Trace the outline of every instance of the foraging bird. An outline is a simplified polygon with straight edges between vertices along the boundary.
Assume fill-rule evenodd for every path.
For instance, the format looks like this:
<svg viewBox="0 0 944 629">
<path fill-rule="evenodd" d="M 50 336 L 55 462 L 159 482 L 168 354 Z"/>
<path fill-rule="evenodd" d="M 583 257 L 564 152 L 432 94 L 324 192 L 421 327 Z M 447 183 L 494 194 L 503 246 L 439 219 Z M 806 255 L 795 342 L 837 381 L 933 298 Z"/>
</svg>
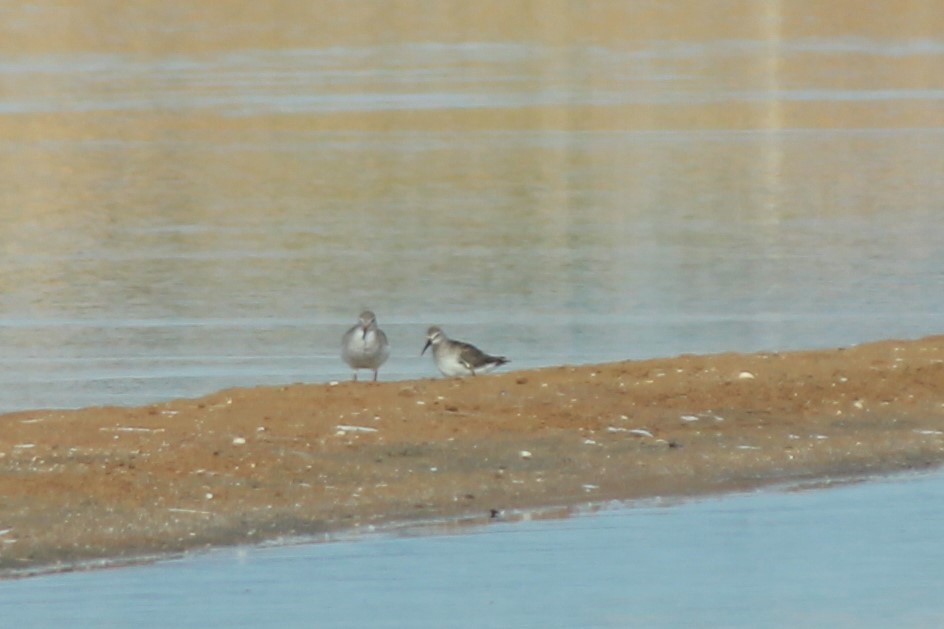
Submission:
<svg viewBox="0 0 944 629">
<path fill-rule="evenodd" d="M 499 366 L 508 363 L 508 359 L 502 356 L 493 356 L 483 352 L 471 344 L 456 340 L 449 339 L 438 326 L 433 326 L 428 329 L 426 342 L 421 355 L 431 346 L 434 361 L 440 372 L 447 377 L 473 375 L 489 372 Z"/>
<path fill-rule="evenodd" d="M 353 380 L 357 382 L 357 372 L 361 369 L 369 369 L 373 371 L 373 381 L 377 381 L 379 367 L 387 360 L 389 353 L 389 345 L 385 333 L 377 327 L 376 316 L 371 310 L 364 310 L 359 317 L 359 322 L 345 333 L 342 338 L 342 358 L 354 371 Z"/>
</svg>

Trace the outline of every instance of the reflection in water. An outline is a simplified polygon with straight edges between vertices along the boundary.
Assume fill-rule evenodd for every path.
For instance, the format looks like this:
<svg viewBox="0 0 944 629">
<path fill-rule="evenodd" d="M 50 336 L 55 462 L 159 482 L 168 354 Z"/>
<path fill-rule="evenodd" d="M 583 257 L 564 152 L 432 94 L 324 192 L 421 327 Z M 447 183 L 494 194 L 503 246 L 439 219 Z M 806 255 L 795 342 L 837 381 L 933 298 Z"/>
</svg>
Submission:
<svg viewBox="0 0 944 629">
<path fill-rule="evenodd" d="M 894 16 L 914 30 L 873 26 L 868 37 L 836 23 L 820 8 L 770 0 L 719 17 L 692 3 L 669 3 L 651 16 L 627 15 L 624 3 L 600 3 L 607 20 L 555 17 L 537 37 L 422 37 L 426 25 L 412 24 L 401 41 L 363 41 L 372 18 L 351 7 L 341 41 L 261 45 L 264 22 L 248 10 L 214 18 L 179 7 L 160 16 L 165 28 L 123 49 L 125 22 L 111 26 L 112 38 L 96 47 L 82 44 L 102 16 L 82 14 L 66 25 L 40 7 L 0 26 L 20 47 L 0 64 L 0 169 L 4 174 L 0 247 L 0 408 L 142 402 L 208 392 L 222 386 L 345 378 L 337 343 L 349 320 L 366 306 L 378 312 L 391 338 L 393 354 L 383 373 L 388 379 L 436 375 L 418 355 L 426 326 L 436 323 L 507 353 L 517 368 L 697 352 L 808 347 L 940 332 L 944 324 L 941 292 L 944 136 L 939 128 L 943 47 L 922 34 L 930 18 L 918 11 Z M 28 27 L 42 14 L 48 32 L 75 48 L 65 53 Z M 200 26 L 214 36 L 170 45 L 161 38 Z"/>
<path fill-rule="evenodd" d="M 768 143 L 764 150 L 765 166 L 764 181 L 766 185 L 767 199 L 762 203 L 769 210 L 771 215 L 769 229 L 776 229 L 779 225 L 776 216 L 785 197 L 783 183 L 783 148 L 781 144 L 784 121 L 783 102 L 775 96 L 784 91 L 782 80 L 783 39 L 782 34 L 782 1 L 772 0 L 765 4 L 766 14 L 763 21 L 765 32 L 764 41 L 768 49 L 766 54 L 760 56 L 762 65 L 761 74 L 767 80 L 767 92 L 771 97 L 767 103 L 767 113 L 763 127 L 767 133 Z"/>
<path fill-rule="evenodd" d="M 417 356 L 426 324 L 437 323 L 500 348 L 520 367 L 732 349 L 783 348 L 842 344 L 895 335 L 914 336 L 942 330 L 940 275 L 944 227 L 939 219 L 944 134 L 925 131 L 783 132 L 640 133 L 471 132 L 460 134 L 316 134 L 283 143 L 191 144 L 156 151 L 131 143 L 65 142 L 33 155 L 50 187 L 77 191 L 43 199 L 17 198 L 31 210 L 13 213 L 6 222 L 0 276 L 3 286 L 4 405 L 8 408 L 147 400 L 209 391 L 224 385 L 340 378 L 346 374 L 336 352 L 341 331 L 363 306 L 374 308 L 387 324 L 394 352 L 384 375 L 397 378 L 433 375 Z M 120 161 L 128 172 L 149 172 L 155 179 L 98 177 Z M 92 172 L 69 173 L 67 163 L 94 164 Z"/>
</svg>

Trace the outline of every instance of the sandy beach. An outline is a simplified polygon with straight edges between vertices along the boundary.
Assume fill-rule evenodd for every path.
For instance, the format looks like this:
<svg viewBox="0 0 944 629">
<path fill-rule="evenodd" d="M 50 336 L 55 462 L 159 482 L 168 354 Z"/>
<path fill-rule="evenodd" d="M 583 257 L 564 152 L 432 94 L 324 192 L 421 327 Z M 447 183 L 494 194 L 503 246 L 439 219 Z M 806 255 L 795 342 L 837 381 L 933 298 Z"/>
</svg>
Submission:
<svg viewBox="0 0 944 629">
<path fill-rule="evenodd" d="M 0 415 L 0 566 L 6 575 L 70 569 L 94 559 L 129 561 L 210 546 L 240 544 L 435 518 L 472 518 L 486 522 L 493 513 L 540 507 L 584 505 L 592 501 L 717 493 L 803 479 L 831 479 L 936 466 L 944 460 L 944 336 L 913 340 L 890 340 L 839 349 L 780 353 L 689 355 L 660 359 L 508 372 L 466 379 L 429 379 L 378 383 L 350 382 L 229 389 L 206 396 L 132 408 L 111 407 L 20 412 Z"/>
</svg>

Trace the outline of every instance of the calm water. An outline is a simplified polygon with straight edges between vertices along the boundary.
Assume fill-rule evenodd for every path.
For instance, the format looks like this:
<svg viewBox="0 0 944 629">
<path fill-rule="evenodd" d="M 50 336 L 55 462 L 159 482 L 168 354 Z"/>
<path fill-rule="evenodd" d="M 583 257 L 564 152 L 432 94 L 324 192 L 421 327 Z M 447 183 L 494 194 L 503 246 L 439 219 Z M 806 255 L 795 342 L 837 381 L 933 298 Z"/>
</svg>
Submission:
<svg viewBox="0 0 944 629">
<path fill-rule="evenodd" d="M 335 543 L 252 550 L 226 550 L 148 566 L 0 582 L 0 614 L 10 626 L 50 627 L 351 627 L 428 628 L 451 627 L 581 628 L 626 627 L 856 627 L 940 627 L 944 621 L 943 523 L 944 477 L 938 474 L 791 493 L 762 492 L 662 506 L 656 501 L 567 519 L 493 525 L 461 533 L 419 537 L 381 536 Z"/>
<path fill-rule="evenodd" d="M 449 333 L 510 357 L 517 368 L 701 352 L 834 346 L 893 336 L 913 337 L 944 330 L 944 128 L 894 127 L 673 128 L 667 121 L 636 120 L 623 110 L 636 101 L 694 107 L 714 101 L 749 117 L 759 107 L 767 124 L 789 123 L 781 109 L 795 99 L 880 111 L 914 100 L 940 108 L 944 95 L 936 88 L 880 95 L 856 88 L 822 92 L 818 73 L 789 88 L 742 76 L 728 76 L 729 86 L 689 73 L 699 58 L 753 67 L 765 54 L 787 68 L 814 59 L 897 64 L 910 55 L 944 63 L 944 44 L 925 40 L 863 41 L 841 37 L 782 42 L 773 57 L 763 41 L 720 41 L 690 45 L 655 41 L 631 53 L 584 44 L 551 53 L 537 44 L 417 44 L 281 51 L 240 50 L 210 55 L 71 54 L 14 56 L 0 64 L 0 123 L 41 117 L 33 136 L 15 124 L 0 145 L 2 234 L 0 241 L 0 410 L 138 403 L 210 392 L 226 386 L 339 379 L 350 375 L 338 357 L 339 336 L 364 306 L 375 310 L 395 349 L 381 376 L 388 380 L 435 375 L 430 361 L 418 358 L 426 326 L 441 323 Z M 482 129 L 476 115 L 540 106 L 577 112 L 613 100 L 604 129 L 505 123 Z M 373 129 L 378 117 L 429 109 L 471 116 L 464 126 Z M 567 60 L 593 68 L 594 85 L 584 89 Z M 354 117 L 355 123 L 324 124 L 325 108 Z M 550 86 L 535 83 L 542 67 Z"/>
<path fill-rule="evenodd" d="M 337 354 L 340 336 L 364 306 L 375 310 L 394 347 L 384 380 L 434 376 L 432 363 L 418 356 L 429 323 L 511 358 L 516 368 L 717 351 L 819 347 L 944 332 L 944 30 L 936 0 L 865 11 L 850 3 L 746 2 L 718 12 L 710 2 L 594 3 L 588 17 L 504 13 L 478 38 L 481 16 L 444 12 L 419 0 L 392 16 L 366 16 L 361 4 L 302 3 L 318 16 L 253 8 L 233 11 L 176 2 L 70 9 L 44 0 L 0 6 L 0 410 L 140 403 L 258 383 L 319 382 L 349 377 Z M 458 535 L 373 538 L 321 545 L 218 552 L 150 566 L 0 583 L 0 617 L 15 626 L 623 627 L 941 626 L 943 479 L 934 476 L 809 492 L 751 494 L 665 506 L 647 503 L 562 521 L 500 524 Z M 341 16 L 330 29 L 318 28 L 325 15 Z"/>
</svg>

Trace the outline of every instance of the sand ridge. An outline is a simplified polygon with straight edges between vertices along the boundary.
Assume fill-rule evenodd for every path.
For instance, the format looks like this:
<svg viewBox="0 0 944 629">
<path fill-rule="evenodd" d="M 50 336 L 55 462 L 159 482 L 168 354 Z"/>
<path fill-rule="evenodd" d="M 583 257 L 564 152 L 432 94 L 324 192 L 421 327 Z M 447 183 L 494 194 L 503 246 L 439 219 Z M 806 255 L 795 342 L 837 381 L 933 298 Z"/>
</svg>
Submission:
<svg viewBox="0 0 944 629">
<path fill-rule="evenodd" d="M 182 399 L 132 408 L 114 407 L 19 412 L 0 415 L 0 571 L 64 569 L 86 560 L 133 557 L 432 518 L 462 516 L 486 518 L 494 511 L 618 499 L 712 493 L 791 480 L 824 478 L 934 466 L 944 461 L 944 335 L 909 341 L 890 340 L 842 349 L 778 353 L 694 355 L 596 365 L 554 367 L 468 378 L 367 383 L 299 384 L 229 389 L 196 399 Z"/>
</svg>

